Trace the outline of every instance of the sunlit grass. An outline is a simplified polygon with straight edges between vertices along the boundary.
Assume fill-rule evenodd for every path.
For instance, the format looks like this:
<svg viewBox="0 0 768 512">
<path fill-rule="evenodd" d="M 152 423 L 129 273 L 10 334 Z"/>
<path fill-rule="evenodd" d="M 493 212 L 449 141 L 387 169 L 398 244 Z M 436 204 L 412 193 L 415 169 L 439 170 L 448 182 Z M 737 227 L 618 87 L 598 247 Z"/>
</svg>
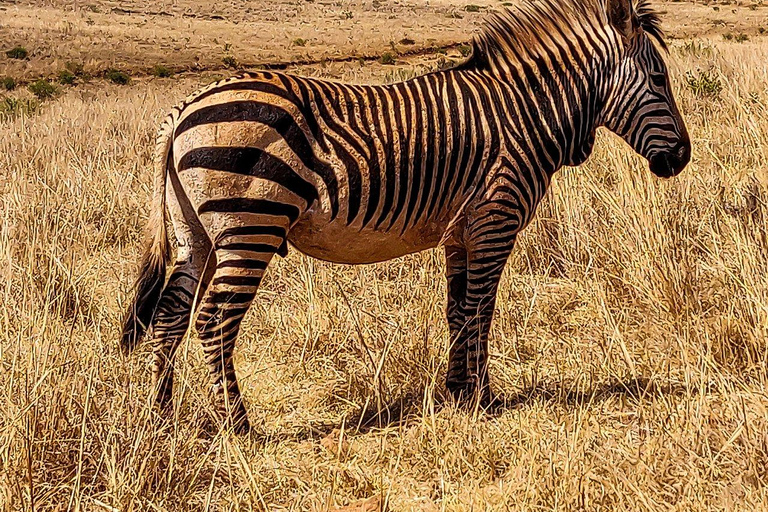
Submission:
<svg viewBox="0 0 768 512">
<path fill-rule="evenodd" d="M 151 148 L 157 123 L 171 104 L 198 86 L 192 78 L 120 86 L 99 82 L 62 91 L 62 96 L 0 120 L 0 445 L 0 502 L 8 509 L 87 510 L 319 510 L 364 500 L 397 510 L 655 510 L 764 509 L 768 500 L 768 373 L 768 48 L 763 38 L 742 43 L 714 42 L 706 53 L 672 50 L 674 81 L 694 142 L 693 163 L 680 177 L 665 182 L 652 177 L 645 164 L 614 136 L 601 136 L 593 156 L 583 168 L 563 170 L 516 249 L 502 283 L 492 337 L 492 377 L 496 391 L 508 399 L 508 407 L 495 416 L 473 414 L 444 404 L 443 376 L 447 354 L 442 253 L 435 250 L 378 265 L 354 267 L 326 264 L 292 253 L 272 266 L 243 331 L 236 360 L 255 433 L 249 437 L 203 433 L 210 414 L 202 356 L 194 336 L 181 346 L 177 368 L 177 418 L 159 427 L 150 409 L 149 349 L 144 345 L 127 361 L 117 351 L 118 324 L 136 272 L 151 194 Z M 349 64 L 303 71 L 358 81 L 384 81 L 411 76 L 418 67 Z M 723 85 L 716 98 L 700 95 L 685 82 L 685 73 L 712 69 Z M 378 421 L 359 424 L 370 412 L 382 411 Z"/>
</svg>

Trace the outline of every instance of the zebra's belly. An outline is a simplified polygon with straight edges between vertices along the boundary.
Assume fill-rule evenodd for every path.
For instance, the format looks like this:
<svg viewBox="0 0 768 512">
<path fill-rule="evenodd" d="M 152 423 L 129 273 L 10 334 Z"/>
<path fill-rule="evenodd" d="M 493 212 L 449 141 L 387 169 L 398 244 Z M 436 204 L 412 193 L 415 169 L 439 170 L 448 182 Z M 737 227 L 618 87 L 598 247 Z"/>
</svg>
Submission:
<svg viewBox="0 0 768 512">
<path fill-rule="evenodd" d="M 413 226 L 404 232 L 396 226 L 387 231 L 370 227 L 362 228 L 347 224 L 338 218 L 331 223 L 322 216 L 310 214 L 302 217 L 289 232 L 288 239 L 295 248 L 306 255 L 330 262 L 350 264 L 364 264 L 381 262 L 437 246 L 448 224 L 440 221 Z"/>
</svg>

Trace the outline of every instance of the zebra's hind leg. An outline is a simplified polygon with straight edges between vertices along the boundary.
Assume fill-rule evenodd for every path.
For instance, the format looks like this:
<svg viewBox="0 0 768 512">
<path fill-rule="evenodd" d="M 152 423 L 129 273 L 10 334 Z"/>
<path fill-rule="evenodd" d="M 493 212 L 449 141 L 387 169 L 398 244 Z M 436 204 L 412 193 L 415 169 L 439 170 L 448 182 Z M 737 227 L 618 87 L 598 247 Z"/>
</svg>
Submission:
<svg viewBox="0 0 768 512">
<path fill-rule="evenodd" d="M 235 344 L 242 320 L 255 297 L 263 275 L 271 259 L 282 244 L 282 240 L 273 245 L 265 243 L 232 243 L 220 246 L 216 251 L 217 264 L 209 287 L 204 297 L 196 323 L 209 371 L 209 379 L 216 408 L 226 425 L 234 428 L 237 433 L 247 433 L 250 427 L 237 379 L 233 359 Z"/>
<path fill-rule="evenodd" d="M 169 279 L 161 295 L 153 321 L 153 334 L 152 338 L 153 358 L 152 368 L 153 386 L 155 393 L 155 404 L 161 413 L 167 416 L 172 413 L 172 400 L 174 373 L 174 357 L 178 346 L 188 329 L 196 295 L 199 289 L 205 289 L 200 283 L 204 276 L 210 251 L 209 244 L 201 243 L 194 246 L 185 245 L 179 247 L 179 255 Z"/>
</svg>

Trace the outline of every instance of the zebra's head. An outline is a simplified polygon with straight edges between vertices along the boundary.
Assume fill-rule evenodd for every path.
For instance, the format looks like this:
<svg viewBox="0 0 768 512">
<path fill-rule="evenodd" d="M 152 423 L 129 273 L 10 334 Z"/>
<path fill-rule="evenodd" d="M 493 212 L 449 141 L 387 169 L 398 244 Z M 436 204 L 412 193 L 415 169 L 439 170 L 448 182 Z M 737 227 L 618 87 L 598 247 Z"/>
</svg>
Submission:
<svg viewBox="0 0 768 512">
<path fill-rule="evenodd" d="M 672 177 L 681 172 L 690 161 L 691 145 L 687 130 L 672 93 L 666 65 L 659 49 L 651 39 L 655 39 L 661 48 L 666 49 L 657 13 L 653 11 L 646 0 L 607 0 L 607 11 L 610 23 L 618 35 L 620 50 L 604 113 L 603 124 L 626 141 L 639 154 L 648 159 L 651 171 L 659 177 Z"/>
</svg>

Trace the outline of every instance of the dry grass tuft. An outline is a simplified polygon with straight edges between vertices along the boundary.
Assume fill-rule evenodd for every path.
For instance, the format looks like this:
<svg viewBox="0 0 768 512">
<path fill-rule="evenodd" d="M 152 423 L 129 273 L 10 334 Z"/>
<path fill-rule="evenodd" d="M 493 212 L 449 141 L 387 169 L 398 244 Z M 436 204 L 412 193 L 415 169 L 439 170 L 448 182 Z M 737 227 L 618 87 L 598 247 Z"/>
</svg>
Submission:
<svg viewBox="0 0 768 512">
<path fill-rule="evenodd" d="M 151 414 L 147 346 L 127 361 L 118 355 L 118 324 L 136 268 L 150 197 L 150 152 L 156 123 L 169 106 L 196 86 L 199 80 L 135 81 L 129 87 L 95 82 L 65 90 L 60 97 L 0 120 L 0 303 L 0 503 L 10 510 L 132 510 L 327 510 L 343 506 L 395 510 L 762 510 L 768 502 L 768 174 L 768 46 L 764 38 L 741 43 L 709 42 L 706 50 L 674 43 L 671 57 L 681 105 L 694 138 L 694 162 L 678 179 L 660 182 L 616 137 L 603 136 L 587 165 L 559 173 L 537 219 L 521 238 L 502 283 L 492 339 L 492 373 L 496 389 L 508 402 L 496 415 L 472 414 L 446 403 L 442 381 L 447 352 L 442 255 L 434 250 L 376 266 L 346 267 L 309 260 L 295 251 L 272 267 L 245 326 L 236 358 L 255 433 L 245 438 L 203 431 L 209 413 L 202 358 L 195 338 L 184 343 L 179 353 L 176 419 L 160 426 Z M 301 71 L 361 81 L 396 79 L 421 71 L 423 64 L 360 67 L 351 63 Z M 696 93 L 683 78 L 705 68 L 723 84 L 716 98 Z"/>
</svg>

